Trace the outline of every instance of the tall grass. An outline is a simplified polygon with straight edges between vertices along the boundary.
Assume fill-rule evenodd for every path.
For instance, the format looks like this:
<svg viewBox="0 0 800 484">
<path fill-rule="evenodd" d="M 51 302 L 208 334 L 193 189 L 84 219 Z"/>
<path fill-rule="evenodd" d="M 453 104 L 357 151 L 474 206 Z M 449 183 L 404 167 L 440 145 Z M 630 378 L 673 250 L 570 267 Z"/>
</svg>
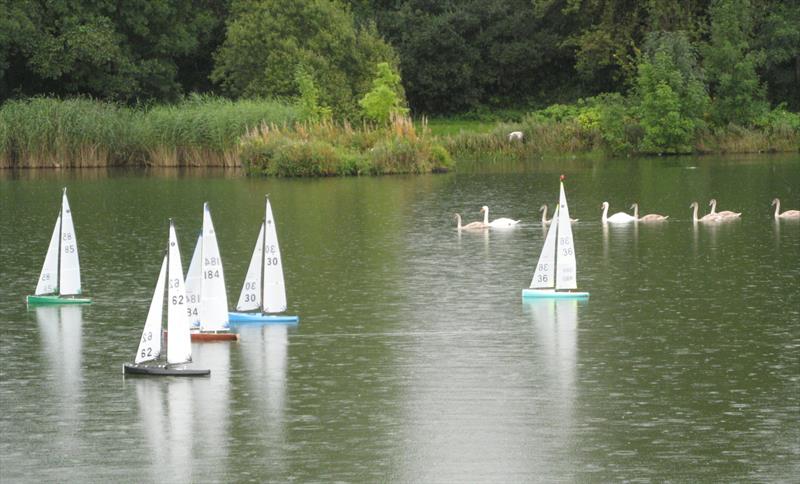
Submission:
<svg viewBox="0 0 800 484">
<path fill-rule="evenodd" d="M 87 167 L 129 165 L 178 166 L 238 166 L 238 140 L 247 130 L 264 122 L 280 123 L 296 121 L 296 112 L 292 106 L 278 101 L 260 100 L 231 101 L 219 98 L 194 96 L 177 105 L 133 108 L 89 99 L 68 99 L 37 98 L 7 102 L 0 107 L 0 167 Z"/>
<path fill-rule="evenodd" d="M 441 172 L 450 169 L 453 163 L 449 154 L 429 133 L 424 122 L 418 130 L 409 118 L 397 115 L 387 127 L 364 124 L 357 129 L 348 123 L 335 123 L 330 121 L 279 126 L 265 123 L 247 133 L 241 140 L 241 156 L 242 164 L 249 174 L 277 176 L 318 176 Z"/>
</svg>

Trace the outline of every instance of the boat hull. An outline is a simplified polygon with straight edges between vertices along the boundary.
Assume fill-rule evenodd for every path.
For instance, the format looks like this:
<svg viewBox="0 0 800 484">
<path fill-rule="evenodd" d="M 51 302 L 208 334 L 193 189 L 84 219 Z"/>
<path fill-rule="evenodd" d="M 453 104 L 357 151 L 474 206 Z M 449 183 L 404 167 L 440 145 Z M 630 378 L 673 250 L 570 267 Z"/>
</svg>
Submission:
<svg viewBox="0 0 800 484">
<path fill-rule="evenodd" d="M 72 297 L 68 296 L 52 295 L 27 295 L 26 302 L 28 306 L 43 305 L 54 305 L 77 304 L 91 304 L 92 300 L 89 298 Z"/>
<path fill-rule="evenodd" d="M 193 342 L 225 341 L 239 341 L 239 333 L 223 331 L 215 332 L 192 331 L 190 334 L 190 340 Z M 165 339 L 168 333 L 168 332 L 164 329 L 163 334 Z"/>
<path fill-rule="evenodd" d="M 234 332 L 191 332 L 191 341 L 197 342 L 218 341 L 239 341 L 239 334 Z"/>
<path fill-rule="evenodd" d="M 210 375 L 210 369 L 171 368 L 163 366 L 143 366 L 132 364 L 123 364 L 123 373 L 126 375 L 153 376 L 180 376 L 184 377 L 205 376 Z"/>
<path fill-rule="evenodd" d="M 287 324 L 295 324 L 299 322 L 299 317 L 295 315 L 272 315 L 256 313 L 229 312 L 229 322 L 238 324 L 247 323 L 255 323 L 268 324 L 272 323 Z"/>
<path fill-rule="evenodd" d="M 569 291 L 558 291 L 551 289 L 522 289 L 522 298 L 525 299 L 544 298 L 555 299 L 589 299 L 589 292 Z"/>
</svg>

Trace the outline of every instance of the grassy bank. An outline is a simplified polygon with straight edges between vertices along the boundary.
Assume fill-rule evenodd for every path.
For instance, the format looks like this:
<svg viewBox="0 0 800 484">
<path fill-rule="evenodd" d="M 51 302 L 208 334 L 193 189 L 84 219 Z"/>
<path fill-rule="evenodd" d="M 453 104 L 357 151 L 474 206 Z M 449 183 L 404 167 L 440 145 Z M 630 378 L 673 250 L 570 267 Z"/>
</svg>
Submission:
<svg viewBox="0 0 800 484">
<path fill-rule="evenodd" d="M 574 105 L 555 105 L 525 115 L 519 122 L 509 123 L 498 122 L 484 132 L 468 129 L 452 129 L 443 138 L 444 147 L 456 158 L 487 159 L 517 157 L 522 158 L 584 154 L 607 156 L 682 154 L 800 152 L 800 115 L 777 108 L 763 114 L 752 125 L 745 127 L 732 124 L 720 127 L 702 121 L 691 134 L 689 143 L 665 143 L 655 148 L 652 142 L 653 134 L 643 122 L 636 108 L 628 105 L 622 97 L 612 95 L 582 101 Z M 522 140 L 509 140 L 509 132 L 522 131 Z M 654 133 L 668 139 L 670 133 Z M 447 133 L 447 128 L 440 126 L 439 131 Z M 454 123 L 457 128 L 462 123 Z"/>
<path fill-rule="evenodd" d="M 264 124 L 248 132 L 241 140 L 241 161 L 248 174 L 275 176 L 319 176 L 442 172 L 451 169 L 453 162 L 449 154 L 429 133 L 424 123 L 419 129 L 406 117 L 395 117 L 389 127 L 377 127 L 365 124 L 356 129 L 346 123 L 325 122 L 312 124 L 298 124 L 290 128 Z"/>
<path fill-rule="evenodd" d="M 238 166 L 239 138 L 249 129 L 264 123 L 293 123 L 297 118 L 295 109 L 286 103 L 262 100 L 233 101 L 210 97 L 192 97 L 177 105 L 133 108 L 87 99 L 61 100 L 42 98 L 5 102 L 0 109 L 0 168 L 91 167 L 143 165 L 158 166 Z"/>
<path fill-rule="evenodd" d="M 673 153 L 726 153 L 793 152 L 800 150 L 800 115 L 777 108 L 766 113 L 748 127 L 732 125 L 717 128 L 701 121 L 691 134 L 694 141 L 660 145 L 667 148 L 653 149 L 653 131 L 643 122 L 636 108 L 619 95 L 608 95 L 568 105 L 555 105 L 523 115 L 515 115 L 516 122 L 500 122 L 487 119 L 436 119 L 428 125 L 424 119 L 413 125 L 407 118 L 397 118 L 389 127 L 326 122 L 312 124 L 300 122 L 295 106 L 279 101 L 257 100 L 232 101 L 220 98 L 195 96 L 175 105 L 130 107 L 87 99 L 61 100 L 42 98 L 6 102 L 0 108 L 0 168 L 140 166 L 183 166 L 244 167 L 249 174 L 275 176 L 317 176 L 429 172 L 446 171 L 453 165 L 452 158 L 486 160 L 571 155 L 610 156 Z M 509 140 L 509 132 L 522 131 L 522 139 Z"/>
</svg>

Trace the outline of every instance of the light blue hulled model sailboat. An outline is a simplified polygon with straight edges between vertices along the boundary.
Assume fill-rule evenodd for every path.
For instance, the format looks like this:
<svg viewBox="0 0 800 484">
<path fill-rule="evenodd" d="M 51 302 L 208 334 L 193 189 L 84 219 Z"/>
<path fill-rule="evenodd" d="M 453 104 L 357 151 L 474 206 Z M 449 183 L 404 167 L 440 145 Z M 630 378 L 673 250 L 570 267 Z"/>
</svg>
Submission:
<svg viewBox="0 0 800 484">
<path fill-rule="evenodd" d="M 278 242 L 274 219 L 268 196 L 266 197 L 265 220 L 260 230 L 237 306 L 237 312 L 229 312 L 229 319 L 230 323 L 273 323 L 294 324 L 299 321 L 298 316 L 276 314 L 286 310 L 287 304 L 281 254 Z"/>
<path fill-rule="evenodd" d="M 551 226 L 548 232 L 529 288 L 522 290 L 522 298 L 560 298 L 585 299 L 589 297 L 589 292 L 574 291 L 577 287 L 577 267 L 569 213 L 563 182 L 563 174 L 561 178 L 559 204 L 553 217 Z"/>
</svg>

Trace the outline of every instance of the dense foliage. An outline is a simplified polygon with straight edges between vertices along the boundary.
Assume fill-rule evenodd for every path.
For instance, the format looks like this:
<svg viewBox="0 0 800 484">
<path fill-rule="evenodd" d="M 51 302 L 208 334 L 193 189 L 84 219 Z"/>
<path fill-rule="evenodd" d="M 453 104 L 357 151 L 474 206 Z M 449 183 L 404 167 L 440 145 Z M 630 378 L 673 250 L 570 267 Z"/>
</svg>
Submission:
<svg viewBox="0 0 800 484">
<path fill-rule="evenodd" d="M 165 165 L 246 163 L 264 173 L 291 174 L 302 165 L 312 174 L 341 174 L 440 170 L 448 151 L 425 136 L 393 136 L 390 132 L 413 116 L 462 114 L 471 119 L 502 121 L 491 132 L 451 136 L 444 143 L 451 153 L 582 151 L 621 153 L 798 150 L 800 133 L 800 2 L 775 0 L 407 0 L 132 0 L 118 3 L 110 0 L 0 0 L 0 166 L 149 163 Z M 344 138 L 336 143 L 289 133 L 294 130 Z M 507 131 L 523 131 L 523 142 L 508 144 Z M 351 146 L 371 137 L 367 152 Z M 363 125 L 361 134 L 351 136 L 350 123 Z M 273 122 L 282 127 L 255 134 Z"/>
<path fill-rule="evenodd" d="M 641 55 L 649 35 L 656 32 L 681 33 L 701 55 L 697 64 L 707 71 L 714 123 L 751 122 L 769 104 L 800 110 L 800 3 L 777 0 L 670 0 L 641 2 L 636 0 L 408 0 L 388 2 L 373 0 L 134 0 L 122 2 L 107 0 L 4 0 L 0 2 L 0 100 L 35 95 L 84 95 L 129 103 L 145 101 L 176 101 L 181 95 L 212 90 L 231 97 L 296 96 L 301 91 L 295 76 L 298 66 L 304 69 L 318 88 L 320 105 L 330 106 L 339 117 L 359 114 L 358 102 L 370 89 L 376 63 L 385 62 L 399 68 L 408 105 L 415 114 L 479 113 L 500 108 L 528 109 L 609 92 L 627 93 L 639 83 Z"/>
</svg>

